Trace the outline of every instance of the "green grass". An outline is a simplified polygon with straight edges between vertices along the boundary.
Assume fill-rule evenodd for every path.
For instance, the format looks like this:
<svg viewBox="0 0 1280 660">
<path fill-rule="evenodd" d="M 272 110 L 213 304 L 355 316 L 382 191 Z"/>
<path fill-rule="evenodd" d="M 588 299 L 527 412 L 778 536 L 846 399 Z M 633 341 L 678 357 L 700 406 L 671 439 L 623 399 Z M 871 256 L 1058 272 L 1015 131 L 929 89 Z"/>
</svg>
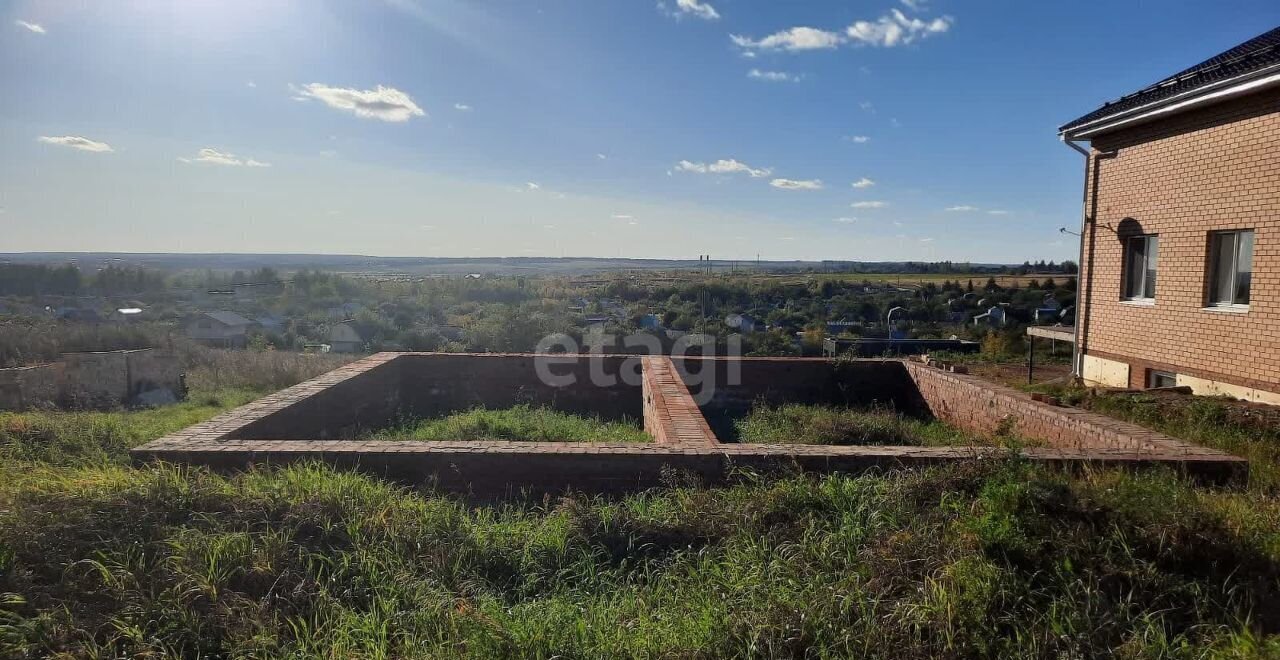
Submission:
<svg viewBox="0 0 1280 660">
<path fill-rule="evenodd" d="M 482 507 L 315 465 L 226 476 L 174 467 L 43 469 L 22 472 L 0 486 L 0 593 L 0 656 L 30 658 L 56 652 L 97 658 L 120 656 L 594 658 L 637 657 L 1261 657 L 1280 653 L 1280 505 L 1247 501 L 1242 494 L 1201 490 L 1169 474 L 1127 475 L 1113 472 L 1074 478 L 1016 461 L 990 461 L 907 474 L 766 480 L 744 474 L 740 484 L 716 489 L 673 487 L 619 499 L 577 497 Z"/>
<path fill-rule="evenodd" d="M 1230 402 L 1211 398 L 1169 395 L 1092 393 L 1084 389 L 1055 386 L 1042 386 L 1028 388 L 1060 396 L 1066 403 L 1135 423 L 1198 444 L 1223 450 L 1249 460 L 1250 488 L 1260 494 L 1270 497 L 1280 496 L 1280 428 L 1242 423 L 1227 413 Z"/>
<path fill-rule="evenodd" d="M 458 440 L 570 441 L 575 442 L 651 442 L 650 436 L 635 424 L 574 415 L 543 407 L 536 407 L 522 404 L 506 409 L 475 408 L 436 419 L 414 419 L 406 420 L 372 435 L 372 439 L 437 441 Z"/>
<path fill-rule="evenodd" d="M 1254 482 L 1247 488 L 1205 488 L 1168 471 L 1066 473 L 1012 458 L 863 476 L 759 476 L 743 470 L 729 487 L 697 487 L 688 475 L 672 475 L 669 487 L 623 497 L 564 496 L 487 505 L 313 464 L 224 475 L 167 465 L 129 466 L 123 450 L 253 398 L 254 391 L 227 391 L 163 409 L 110 413 L 31 413 L 0 415 L 0 657 L 663 658 L 804 657 L 1280 658 L 1280 501 L 1273 483 L 1279 461 L 1273 433 L 1237 424 L 1211 400 L 1170 411 L 1152 397 L 1117 397 L 1080 404 L 1249 456 Z M 916 423 L 882 412 L 854 411 L 878 433 Z M 828 411 L 769 410 L 772 428 L 828 415 Z"/>
<path fill-rule="evenodd" d="M 738 441 L 748 443 L 842 445 L 972 446 L 1000 444 L 1001 438 L 986 438 L 965 433 L 940 421 L 915 419 L 887 409 L 862 409 L 800 404 L 773 406 L 757 404 L 747 416 L 735 421 Z"/>
<path fill-rule="evenodd" d="M 193 391 L 187 400 L 174 405 L 140 410 L 105 412 L 88 411 L 76 412 L 60 411 L 0 412 L 0 461 L 35 461 L 55 465 L 75 465 L 126 460 L 128 449 L 208 419 L 221 412 L 246 403 L 260 396 L 261 392 L 244 389 L 224 389 L 211 392 Z"/>
</svg>

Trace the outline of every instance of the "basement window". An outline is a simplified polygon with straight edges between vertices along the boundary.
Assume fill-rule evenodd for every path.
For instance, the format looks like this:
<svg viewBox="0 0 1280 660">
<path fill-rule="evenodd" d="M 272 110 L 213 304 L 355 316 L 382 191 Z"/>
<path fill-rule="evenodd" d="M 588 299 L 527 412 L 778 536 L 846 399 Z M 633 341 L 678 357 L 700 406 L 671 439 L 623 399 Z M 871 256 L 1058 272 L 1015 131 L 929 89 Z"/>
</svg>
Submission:
<svg viewBox="0 0 1280 660">
<path fill-rule="evenodd" d="M 1125 300 L 1149 302 L 1153 302 L 1155 294 L 1158 245 L 1158 235 L 1128 237 L 1125 243 L 1125 271 L 1123 291 Z"/>
<path fill-rule="evenodd" d="M 1214 232 L 1210 234 L 1209 271 L 1210 284 L 1208 306 L 1213 307 L 1245 307 L 1249 304 L 1251 284 L 1254 235 L 1253 229 L 1236 231 Z"/>
<path fill-rule="evenodd" d="M 1170 372 L 1153 370 L 1149 370 L 1147 380 L 1147 388 L 1160 388 L 1175 387 L 1177 384 L 1177 375 Z"/>
</svg>

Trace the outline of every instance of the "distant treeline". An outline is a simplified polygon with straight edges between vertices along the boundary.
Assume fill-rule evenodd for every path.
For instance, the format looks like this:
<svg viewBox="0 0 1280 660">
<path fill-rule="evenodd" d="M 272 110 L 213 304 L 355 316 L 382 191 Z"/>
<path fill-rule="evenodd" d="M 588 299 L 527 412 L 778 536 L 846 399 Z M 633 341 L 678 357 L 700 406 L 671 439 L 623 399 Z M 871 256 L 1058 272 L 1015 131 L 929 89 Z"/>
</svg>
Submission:
<svg viewBox="0 0 1280 660">
<path fill-rule="evenodd" d="M 88 275 L 74 265 L 68 264 L 64 266 L 0 264 L 0 295 L 34 296 L 39 295 L 75 295 L 89 293 L 113 295 L 163 290 L 166 286 L 165 275 L 157 271 L 135 267 L 108 266 Z"/>
<path fill-rule="evenodd" d="M 1040 260 L 1034 263 L 1028 261 L 1019 266 L 1015 266 L 946 261 L 930 262 L 855 262 L 833 261 L 823 262 L 823 271 L 828 272 L 879 274 L 943 274 L 966 275 L 1024 275 L 1029 273 L 1050 274 L 1074 274 L 1078 272 L 1077 264 L 1071 261 L 1058 262 Z"/>
<path fill-rule="evenodd" d="M 233 286 L 278 284 L 283 280 L 278 272 L 271 268 L 221 273 L 210 271 L 169 274 L 160 270 L 130 265 L 109 265 L 88 273 L 74 264 L 56 265 L 32 264 L 0 264 L 0 295 L 30 296 L 47 295 L 120 295 L 159 292 L 172 288 L 185 289 L 213 289 Z M 325 273 L 310 274 L 311 279 L 327 282 L 333 277 Z M 308 275 L 304 270 L 302 277 L 307 279 Z"/>
</svg>

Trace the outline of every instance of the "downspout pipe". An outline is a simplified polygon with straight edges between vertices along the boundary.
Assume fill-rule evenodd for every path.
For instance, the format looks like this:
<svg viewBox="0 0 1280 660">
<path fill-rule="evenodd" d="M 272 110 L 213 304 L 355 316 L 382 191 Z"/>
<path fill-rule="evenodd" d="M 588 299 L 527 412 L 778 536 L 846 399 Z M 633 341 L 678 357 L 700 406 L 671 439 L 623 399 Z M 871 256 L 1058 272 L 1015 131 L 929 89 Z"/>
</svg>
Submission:
<svg viewBox="0 0 1280 660">
<path fill-rule="evenodd" d="M 1090 310 L 1080 304 L 1082 300 L 1084 279 L 1084 257 L 1085 239 L 1089 215 L 1088 210 L 1090 174 L 1092 161 L 1090 151 L 1082 147 L 1070 138 L 1067 134 L 1063 132 L 1060 136 L 1063 143 L 1084 156 L 1084 179 L 1082 185 L 1082 214 L 1079 235 L 1079 243 L 1077 265 L 1077 301 L 1075 307 L 1077 312 L 1073 325 L 1074 340 L 1073 345 L 1072 376 L 1080 380 L 1083 376 L 1083 353 L 1081 347 L 1083 319 L 1079 313 L 1083 308 L 1086 315 Z"/>
</svg>

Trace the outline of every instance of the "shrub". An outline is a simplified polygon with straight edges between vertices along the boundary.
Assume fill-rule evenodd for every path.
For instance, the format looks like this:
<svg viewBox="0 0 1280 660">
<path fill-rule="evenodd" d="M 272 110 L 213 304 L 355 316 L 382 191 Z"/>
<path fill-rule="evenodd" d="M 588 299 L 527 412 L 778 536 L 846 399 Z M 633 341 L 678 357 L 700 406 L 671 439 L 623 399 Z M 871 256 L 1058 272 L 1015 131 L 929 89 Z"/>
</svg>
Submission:
<svg viewBox="0 0 1280 660">
<path fill-rule="evenodd" d="M 1004 331 L 992 330 L 983 337 L 981 345 L 981 353 L 984 358 L 997 361 L 1020 358 L 1025 350 L 1024 338 L 1015 331 Z"/>
<path fill-rule="evenodd" d="M 103 351 L 173 346 L 172 327 L 156 324 L 92 324 L 60 322 L 49 319 L 11 318 L 0 322 L 0 368 L 29 365 L 56 361 L 63 352 Z"/>
<path fill-rule="evenodd" d="M 252 351 L 225 350 L 189 345 L 183 347 L 182 360 L 186 370 L 187 384 L 190 389 L 213 391 L 227 389 L 251 389 L 265 392 L 277 390 L 314 378 L 353 361 L 355 357 L 341 354 L 311 354 L 270 350 Z"/>
</svg>

